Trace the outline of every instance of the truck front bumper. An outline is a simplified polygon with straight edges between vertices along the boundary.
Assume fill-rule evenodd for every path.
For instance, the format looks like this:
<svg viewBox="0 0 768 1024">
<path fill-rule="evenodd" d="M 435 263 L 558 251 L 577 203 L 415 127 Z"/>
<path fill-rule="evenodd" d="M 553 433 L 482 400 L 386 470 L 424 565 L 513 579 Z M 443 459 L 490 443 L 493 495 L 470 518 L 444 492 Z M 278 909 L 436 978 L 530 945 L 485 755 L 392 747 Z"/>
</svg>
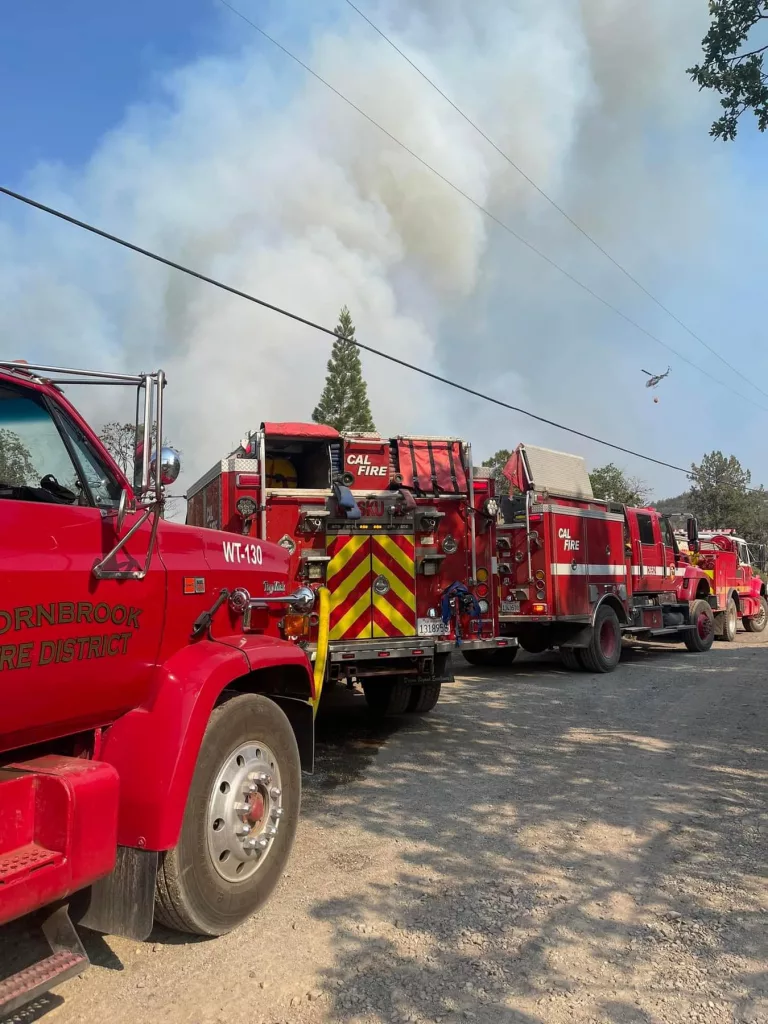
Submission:
<svg viewBox="0 0 768 1024">
<path fill-rule="evenodd" d="M 464 650 L 489 650 L 519 646 L 515 637 L 496 637 L 488 639 L 463 640 L 458 647 L 454 639 L 444 638 L 425 638 L 411 637 L 398 639 L 382 638 L 350 642 L 334 641 L 329 646 L 328 661 L 332 663 L 349 662 L 354 663 L 367 660 L 404 659 L 421 659 Z M 316 645 L 310 645 L 307 649 L 311 662 L 316 659 Z"/>
</svg>

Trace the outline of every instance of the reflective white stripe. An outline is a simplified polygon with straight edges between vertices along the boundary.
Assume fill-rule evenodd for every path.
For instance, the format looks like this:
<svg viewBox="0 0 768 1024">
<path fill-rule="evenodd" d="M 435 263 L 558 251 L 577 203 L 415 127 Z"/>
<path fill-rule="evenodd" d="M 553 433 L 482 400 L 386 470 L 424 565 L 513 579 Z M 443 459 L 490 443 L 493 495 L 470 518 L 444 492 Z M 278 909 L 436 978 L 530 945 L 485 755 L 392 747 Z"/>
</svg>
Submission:
<svg viewBox="0 0 768 1024">
<path fill-rule="evenodd" d="M 552 563 L 550 568 L 552 576 L 584 576 L 588 575 L 621 576 L 625 575 L 626 571 L 625 565 L 621 564 L 609 565 L 587 564 L 557 563 Z"/>
</svg>

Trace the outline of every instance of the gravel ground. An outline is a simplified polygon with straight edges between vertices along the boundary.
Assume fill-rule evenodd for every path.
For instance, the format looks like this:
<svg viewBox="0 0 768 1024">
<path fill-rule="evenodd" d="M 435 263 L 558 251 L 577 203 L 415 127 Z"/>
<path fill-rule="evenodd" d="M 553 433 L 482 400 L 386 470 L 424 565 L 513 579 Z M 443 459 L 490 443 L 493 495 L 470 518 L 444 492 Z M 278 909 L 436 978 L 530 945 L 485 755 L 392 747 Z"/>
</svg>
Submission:
<svg viewBox="0 0 768 1024">
<path fill-rule="evenodd" d="M 693 656 L 676 647 L 636 646 L 627 650 L 619 670 L 605 677 L 561 672 L 556 655 L 521 656 L 510 674 L 483 673 L 458 664 L 460 675 L 430 716 L 377 726 L 370 721 L 361 697 L 340 692 L 319 719 L 318 772 L 306 782 L 302 824 L 288 872 L 266 910 L 235 933 L 220 940 L 191 942 L 159 928 L 147 944 L 86 935 L 94 967 L 15 1019 L 29 1021 L 191 1024 L 374 1024 L 385 1022 L 471 1022 L 482 1024 L 768 1022 L 767 755 L 765 689 L 768 644 L 740 632 L 736 644 L 717 644 L 710 656 Z M 30 944 L 22 923 L 5 932 L 0 949 L 2 961 Z"/>
</svg>

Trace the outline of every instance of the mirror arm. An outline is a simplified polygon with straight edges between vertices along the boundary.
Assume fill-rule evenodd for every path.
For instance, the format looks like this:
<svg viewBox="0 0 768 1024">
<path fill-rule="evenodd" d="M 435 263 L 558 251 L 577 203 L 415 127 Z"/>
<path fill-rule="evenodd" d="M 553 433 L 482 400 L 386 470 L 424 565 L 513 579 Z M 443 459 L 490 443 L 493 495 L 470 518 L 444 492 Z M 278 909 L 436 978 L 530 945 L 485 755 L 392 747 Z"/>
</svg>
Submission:
<svg viewBox="0 0 768 1024">
<path fill-rule="evenodd" d="M 162 502 L 156 501 L 146 508 L 124 537 L 120 538 L 111 551 L 94 565 L 92 572 L 97 579 L 132 579 L 136 580 L 145 578 L 148 573 L 155 547 Z M 131 538 L 148 520 L 154 514 L 144 567 L 136 570 L 108 570 L 104 567 L 122 550 Z"/>
</svg>

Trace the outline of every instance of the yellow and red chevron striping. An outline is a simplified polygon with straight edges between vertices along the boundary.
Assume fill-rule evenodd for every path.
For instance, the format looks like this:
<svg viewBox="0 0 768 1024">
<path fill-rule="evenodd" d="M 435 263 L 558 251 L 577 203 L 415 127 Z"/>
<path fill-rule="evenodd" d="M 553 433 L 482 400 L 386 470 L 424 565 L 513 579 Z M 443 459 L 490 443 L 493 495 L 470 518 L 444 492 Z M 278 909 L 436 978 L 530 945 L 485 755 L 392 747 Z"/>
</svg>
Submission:
<svg viewBox="0 0 768 1024">
<path fill-rule="evenodd" d="M 358 535 L 344 535 L 335 537 L 328 546 L 329 562 L 327 568 L 326 580 L 330 595 L 330 609 L 329 640 L 369 639 L 372 635 L 371 604 L 372 584 L 373 580 L 370 553 L 370 537 Z"/>
<path fill-rule="evenodd" d="M 391 637 L 414 636 L 416 631 L 415 568 L 415 545 L 413 536 L 386 534 L 366 535 L 354 534 L 337 536 L 328 545 L 329 560 L 326 579 L 330 595 L 329 637 L 331 641 L 369 639 L 373 637 Z M 374 581 L 381 576 L 387 581 L 388 589 L 384 595 L 373 590 Z"/>
<path fill-rule="evenodd" d="M 385 576 L 390 587 L 386 594 L 373 593 L 373 637 L 416 636 L 415 561 L 414 537 L 392 534 L 382 534 L 371 537 L 372 550 L 371 557 L 373 576 Z"/>
</svg>

